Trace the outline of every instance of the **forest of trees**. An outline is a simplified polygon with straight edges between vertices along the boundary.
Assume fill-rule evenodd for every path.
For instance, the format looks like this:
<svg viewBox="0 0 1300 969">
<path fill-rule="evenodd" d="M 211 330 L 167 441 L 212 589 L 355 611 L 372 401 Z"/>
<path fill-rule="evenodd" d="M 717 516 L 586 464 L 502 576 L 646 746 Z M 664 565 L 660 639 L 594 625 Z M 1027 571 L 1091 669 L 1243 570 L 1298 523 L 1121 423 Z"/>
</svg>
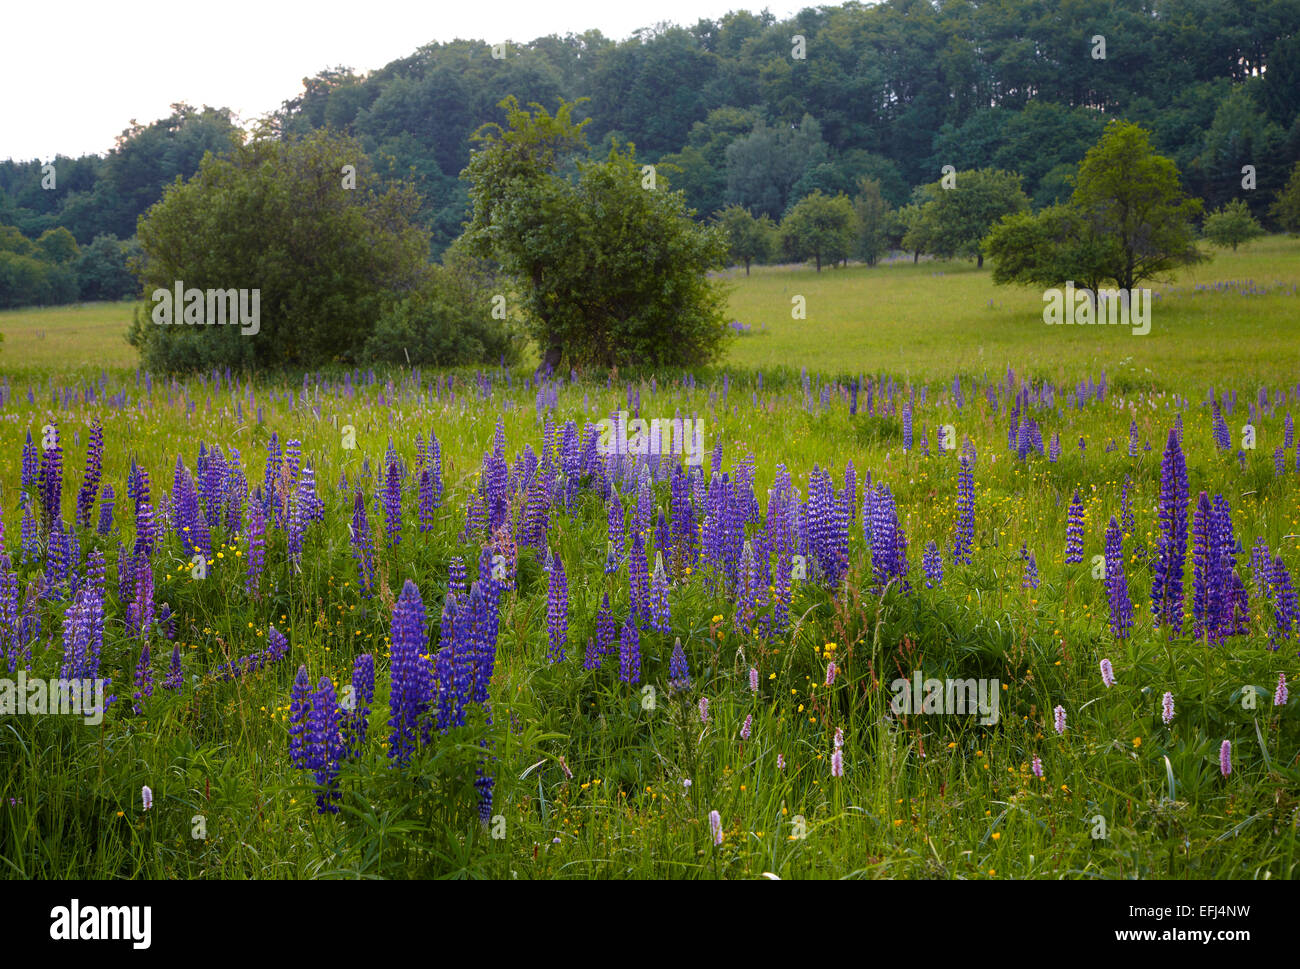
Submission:
<svg viewBox="0 0 1300 969">
<path fill-rule="evenodd" d="M 700 222 L 738 206 L 758 222 L 782 223 L 805 199 L 816 199 L 767 251 L 827 261 L 807 248 L 826 224 L 838 224 L 846 205 L 858 212 L 854 254 L 872 261 L 888 243 L 934 237 L 915 224 L 926 187 L 938 181 L 942 168 L 1018 175 L 1017 190 L 1035 211 L 1067 201 L 1078 164 L 1111 118 L 1135 122 L 1151 133 L 1152 148 L 1175 163 L 1185 191 L 1215 213 L 1237 197 L 1265 227 L 1278 228 L 1276 199 L 1300 155 L 1300 0 L 955 0 L 888 0 L 804 10 L 786 21 L 741 11 L 690 26 L 658 25 L 619 43 L 593 31 L 493 49 L 503 38 L 431 44 L 366 75 L 339 68 L 318 73 L 266 123 L 287 137 L 328 126 L 358 140 L 379 176 L 411 179 L 422 199 L 415 221 L 430 233 L 430 257 L 437 258 L 460 234 L 471 209 L 468 183 L 459 176 L 470 160 L 472 134 L 483 122 L 504 122 L 503 97 L 554 108 L 560 99 L 579 102 L 573 118 L 585 120 L 591 157 L 604 158 L 612 142 L 628 142 L 670 188 L 681 189 Z M 50 228 L 66 227 L 82 248 L 105 236 L 129 241 L 138 218 L 176 177 L 192 177 L 205 151 L 228 152 L 237 132 L 225 110 L 176 105 L 170 118 L 126 130 L 106 157 L 56 158 L 57 190 L 41 188 L 41 162 L 0 162 L 0 222 L 34 241 Z M 1255 189 L 1242 192 L 1242 168 L 1254 165 Z M 953 252 L 971 254 L 969 244 L 954 243 Z M 843 258 L 838 241 L 827 254 Z"/>
</svg>

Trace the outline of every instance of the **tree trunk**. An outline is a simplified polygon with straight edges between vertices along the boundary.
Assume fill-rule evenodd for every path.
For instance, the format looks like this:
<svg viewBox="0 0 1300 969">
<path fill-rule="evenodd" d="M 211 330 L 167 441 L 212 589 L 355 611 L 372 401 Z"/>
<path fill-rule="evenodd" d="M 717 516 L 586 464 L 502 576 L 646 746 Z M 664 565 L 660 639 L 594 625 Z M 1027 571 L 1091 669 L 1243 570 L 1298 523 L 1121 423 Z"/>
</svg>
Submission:
<svg viewBox="0 0 1300 969">
<path fill-rule="evenodd" d="M 746 259 L 745 264 L 747 278 L 750 274 L 750 260 Z"/>
<path fill-rule="evenodd" d="M 554 373 L 561 360 L 562 354 L 562 348 L 556 344 L 548 348 L 538 369 L 535 375 Z"/>
<path fill-rule="evenodd" d="M 821 270 L 821 260 L 819 252 L 815 257 L 816 261 L 816 269 L 819 274 Z"/>
<path fill-rule="evenodd" d="M 982 253 L 977 253 L 977 269 L 982 269 L 983 261 L 983 257 Z"/>
</svg>

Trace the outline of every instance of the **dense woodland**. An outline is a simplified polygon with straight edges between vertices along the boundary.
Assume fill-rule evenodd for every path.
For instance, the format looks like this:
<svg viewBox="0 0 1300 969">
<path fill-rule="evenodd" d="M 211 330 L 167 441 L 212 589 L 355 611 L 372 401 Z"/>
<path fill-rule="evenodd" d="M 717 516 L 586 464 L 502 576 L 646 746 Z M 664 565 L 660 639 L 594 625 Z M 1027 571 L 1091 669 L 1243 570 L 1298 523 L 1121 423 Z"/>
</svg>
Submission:
<svg viewBox="0 0 1300 969">
<path fill-rule="evenodd" d="M 1067 199 L 1075 167 L 1111 118 L 1121 117 L 1148 128 L 1155 149 L 1175 162 L 1189 194 L 1202 199 L 1207 213 L 1241 194 L 1242 167 L 1255 165 L 1258 188 L 1245 196 L 1253 215 L 1270 226 L 1269 207 L 1300 155 L 1300 0 L 996 0 L 990 2 L 892 0 L 804 10 L 788 21 L 741 11 L 690 26 L 659 25 L 617 42 L 595 32 L 500 45 L 504 38 L 431 44 L 368 74 L 332 68 L 305 80 L 303 90 L 263 123 L 285 137 L 331 126 L 358 139 L 379 173 L 413 179 L 422 199 L 417 219 L 430 233 L 434 259 L 458 236 L 471 208 L 463 171 L 482 123 L 505 120 L 499 104 L 507 95 L 553 108 L 561 100 L 583 99 L 573 117 L 591 119 L 586 129 L 592 155 L 603 158 L 612 141 L 629 142 L 704 220 L 730 204 L 778 221 L 800 200 L 813 193 L 856 195 L 864 175 L 876 181 L 886 204 L 903 207 L 919 186 L 936 181 L 942 167 L 1015 171 L 1035 209 Z M 56 159 L 57 189 L 43 190 L 40 161 L 0 161 L 0 225 L 16 226 L 30 241 L 56 225 L 66 227 L 82 247 L 111 234 L 124 258 L 138 218 L 177 177 L 192 177 L 205 151 L 224 152 L 239 133 L 226 110 L 177 105 L 170 118 L 126 129 L 108 155 Z"/>
</svg>

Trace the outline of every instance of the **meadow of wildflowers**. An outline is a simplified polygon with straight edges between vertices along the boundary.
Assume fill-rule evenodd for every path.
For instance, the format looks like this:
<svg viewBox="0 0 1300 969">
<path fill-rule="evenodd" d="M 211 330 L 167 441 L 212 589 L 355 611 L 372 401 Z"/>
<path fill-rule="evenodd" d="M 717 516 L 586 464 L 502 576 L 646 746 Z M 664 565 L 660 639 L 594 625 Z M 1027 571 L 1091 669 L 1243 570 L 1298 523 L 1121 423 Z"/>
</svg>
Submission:
<svg viewBox="0 0 1300 969">
<path fill-rule="evenodd" d="M 290 385 L 216 372 L 182 381 L 141 374 L 0 381 L 0 674 L 106 679 L 104 722 L 0 711 L 0 856 L 14 877 L 403 877 L 465 874 L 498 877 L 1294 877 L 1300 812 L 1300 730 L 1287 687 L 1300 654 L 1295 585 L 1300 459 L 1292 428 L 1300 387 L 1227 383 L 1184 393 L 1114 386 L 1102 370 L 1066 384 L 1009 369 L 924 383 L 859 372 L 835 379 L 786 371 L 586 377 L 508 372 L 313 372 Z M 705 463 L 598 452 L 596 422 L 617 412 L 705 421 Z M 998 717 L 890 709 L 890 682 L 979 677 L 999 685 Z"/>
</svg>

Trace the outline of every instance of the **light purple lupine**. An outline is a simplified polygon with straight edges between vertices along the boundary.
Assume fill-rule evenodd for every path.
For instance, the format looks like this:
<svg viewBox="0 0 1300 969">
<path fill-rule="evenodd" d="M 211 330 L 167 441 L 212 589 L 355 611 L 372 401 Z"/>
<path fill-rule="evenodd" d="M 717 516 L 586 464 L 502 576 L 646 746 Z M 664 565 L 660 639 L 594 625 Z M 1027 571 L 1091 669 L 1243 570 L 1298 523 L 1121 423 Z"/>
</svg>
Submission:
<svg viewBox="0 0 1300 969">
<path fill-rule="evenodd" d="M 711 810 L 709 814 L 709 822 L 712 839 L 715 846 L 721 845 L 723 841 L 723 832 L 720 815 L 717 810 Z"/>
<path fill-rule="evenodd" d="M 1100 662 L 1100 669 L 1103 682 L 1106 687 L 1113 687 L 1116 683 L 1111 663 L 1108 658 L 1103 658 Z"/>
<path fill-rule="evenodd" d="M 1042 779 L 1044 775 L 1041 759 L 1039 756 L 1034 756 L 1032 763 L 1032 771 L 1035 777 Z"/>
<path fill-rule="evenodd" d="M 740 735 L 742 740 L 749 740 L 752 728 L 752 714 L 747 714 L 741 728 Z"/>
<path fill-rule="evenodd" d="M 759 674 L 757 668 L 751 668 L 749 672 L 749 685 L 752 693 L 757 694 L 759 689 Z"/>
<path fill-rule="evenodd" d="M 1162 700 L 1162 720 L 1167 726 L 1171 723 L 1175 716 L 1174 701 L 1173 693 L 1168 691 L 1164 693 Z"/>
<path fill-rule="evenodd" d="M 831 769 L 832 777 L 842 777 L 844 772 L 843 763 L 843 754 L 842 749 L 837 748 L 832 752 L 831 765 Z"/>
<path fill-rule="evenodd" d="M 1285 673 L 1279 673 L 1279 677 L 1273 701 L 1273 706 L 1286 706 L 1288 702 L 1288 688 Z"/>
<path fill-rule="evenodd" d="M 1232 773 L 1231 752 L 1231 741 L 1226 739 L 1221 744 L 1219 759 L 1221 774 L 1226 777 Z"/>
<path fill-rule="evenodd" d="M 1063 706 L 1059 705 L 1054 710 L 1055 729 L 1059 736 L 1064 733 L 1066 728 L 1066 712 Z"/>
<path fill-rule="evenodd" d="M 783 754 L 778 753 L 777 758 L 777 766 L 778 770 L 784 770 L 785 766 L 785 762 Z"/>
<path fill-rule="evenodd" d="M 835 663 L 832 661 L 828 663 L 825 681 L 824 685 L 828 687 L 833 686 L 837 672 L 837 668 Z"/>
<path fill-rule="evenodd" d="M 709 702 L 707 697 L 701 697 L 698 704 L 699 716 L 701 723 L 708 723 L 708 704 Z"/>
</svg>

